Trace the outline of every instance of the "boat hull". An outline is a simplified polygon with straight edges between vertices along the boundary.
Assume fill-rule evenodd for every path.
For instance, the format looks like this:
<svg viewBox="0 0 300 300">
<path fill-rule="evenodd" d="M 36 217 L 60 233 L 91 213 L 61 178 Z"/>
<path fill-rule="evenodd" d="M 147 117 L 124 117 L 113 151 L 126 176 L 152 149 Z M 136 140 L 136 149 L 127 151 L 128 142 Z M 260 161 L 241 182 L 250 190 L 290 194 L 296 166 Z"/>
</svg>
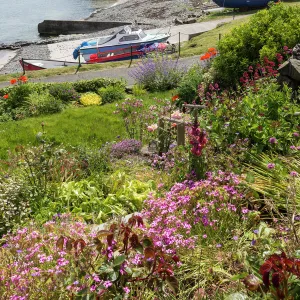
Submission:
<svg viewBox="0 0 300 300">
<path fill-rule="evenodd" d="M 48 69 L 57 68 L 61 68 L 71 66 L 78 66 L 78 62 L 59 61 L 53 60 L 48 60 L 30 59 L 24 59 L 19 61 L 24 71 L 32 71 Z"/>
<path fill-rule="evenodd" d="M 148 47 L 156 43 L 162 43 L 166 41 L 169 37 L 169 36 L 164 37 L 166 38 L 162 38 L 150 41 L 145 42 L 133 43 L 129 45 L 123 45 L 125 44 L 100 47 L 96 47 L 80 48 L 80 55 L 81 53 L 86 62 L 89 62 L 90 58 L 91 55 L 94 54 L 103 55 L 111 53 L 123 51 L 125 53 L 130 53 L 131 51 L 135 52 L 145 47 Z"/>
<path fill-rule="evenodd" d="M 221 7 L 230 8 L 243 8 L 266 7 L 271 0 L 213 0 L 215 3 Z"/>
</svg>

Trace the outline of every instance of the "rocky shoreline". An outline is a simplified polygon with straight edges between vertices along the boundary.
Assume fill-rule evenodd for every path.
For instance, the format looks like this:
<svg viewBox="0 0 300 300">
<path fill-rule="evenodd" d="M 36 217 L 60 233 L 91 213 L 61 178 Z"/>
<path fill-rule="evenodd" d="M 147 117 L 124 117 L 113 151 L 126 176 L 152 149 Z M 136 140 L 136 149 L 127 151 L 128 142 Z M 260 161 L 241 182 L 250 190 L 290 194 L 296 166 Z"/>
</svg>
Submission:
<svg viewBox="0 0 300 300">
<path fill-rule="evenodd" d="M 202 0 L 145 0 L 121 0 L 114 6 L 94 12 L 85 20 L 92 21 L 118 21 L 147 23 L 147 26 L 141 26 L 145 29 L 163 27 L 174 25 L 174 19 L 186 19 L 192 16 L 199 17 L 202 12 Z M 19 42 L 9 45 L 0 45 L 0 49 L 6 49 L 17 50 L 17 55 L 0 70 L 0 74 L 4 74 L 22 72 L 19 60 L 23 58 L 50 59 L 50 53 L 47 45 L 64 41 L 77 40 L 81 39 L 83 40 L 111 33 L 113 29 L 111 29 L 88 34 L 80 34 L 63 36 L 47 39 L 32 43 L 28 42 Z"/>
</svg>

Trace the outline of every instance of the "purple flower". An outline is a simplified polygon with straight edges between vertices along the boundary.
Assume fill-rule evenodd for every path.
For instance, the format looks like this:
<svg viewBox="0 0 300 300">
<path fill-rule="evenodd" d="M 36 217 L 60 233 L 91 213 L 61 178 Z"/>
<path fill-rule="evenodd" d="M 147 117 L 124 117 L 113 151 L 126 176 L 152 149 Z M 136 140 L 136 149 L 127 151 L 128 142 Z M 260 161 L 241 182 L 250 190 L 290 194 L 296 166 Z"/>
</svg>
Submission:
<svg viewBox="0 0 300 300">
<path fill-rule="evenodd" d="M 129 294 L 130 290 L 128 287 L 124 287 L 123 289 L 126 294 Z"/>
<path fill-rule="evenodd" d="M 217 244 L 216 246 L 217 248 L 221 248 L 222 246 L 222 244 Z"/>
<path fill-rule="evenodd" d="M 299 174 L 295 171 L 292 171 L 290 174 L 291 177 L 297 177 L 298 175 Z"/>
<path fill-rule="evenodd" d="M 257 229 L 253 230 L 254 235 L 255 234 L 258 234 L 259 230 L 258 232 L 258 229 Z"/>
<path fill-rule="evenodd" d="M 295 137 L 299 137 L 300 136 L 298 132 L 294 132 L 293 135 Z"/>
<path fill-rule="evenodd" d="M 292 145 L 291 147 L 290 145 L 290 149 L 295 150 L 297 149 L 296 146 Z"/>
<path fill-rule="evenodd" d="M 268 169 L 274 169 L 275 168 L 275 164 L 273 163 L 268 163 L 267 166 Z"/>
<path fill-rule="evenodd" d="M 202 237 L 205 239 L 207 238 L 207 235 L 205 234 L 204 233 Z"/>
<path fill-rule="evenodd" d="M 253 247 L 256 243 L 256 240 L 253 239 L 251 242 L 251 244 Z"/>
<path fill-rule="evenodd" d="M 233 236 L 233 240 L 237 241 L 238 240 L 238 236 Z"/>
<path fill-rule="evenodd" d="M 275 137 L 271 137 L 269 140 L 269 143 L 273 144 L 277 144 L 278 142 L 276 138 Z"/>
</svg>

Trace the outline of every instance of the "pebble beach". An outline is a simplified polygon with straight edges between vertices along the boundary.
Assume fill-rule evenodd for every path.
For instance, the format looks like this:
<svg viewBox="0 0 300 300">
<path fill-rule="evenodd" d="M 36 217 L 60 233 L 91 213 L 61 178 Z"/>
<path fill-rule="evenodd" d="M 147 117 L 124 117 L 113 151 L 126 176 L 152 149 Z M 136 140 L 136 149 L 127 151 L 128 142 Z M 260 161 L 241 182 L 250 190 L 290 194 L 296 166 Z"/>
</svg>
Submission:
<svg viewBox="0 0 300 300">
<path fill-rule="evenodd" d="M 114 21 L 137 22 L 147 24 L 140 27 L 144 29 L 148 29 L 172 26 L 175 18 L 183 19 L 188 17 L 191 12 L 201 12 L 201 5 L 202 1 L 172 0 L 120 0 L 109 8 L 98 10 L 85 19 L 91 21 Z M 70 60 L 72 55 L 70 51 L 79 45 L 81 41 L 93 38 L 99 36 L 108 35 L 119 28 L 105 30 L 88 34 L 64 35 L 47 40 L 48 44 L 39 44 L 33 43 L 16 50 L 0 50 L 0 74 L 6 74 L 20 72 L 22 71 L 19 61 L 22 58 L 47 59 Z"/>
</svg>

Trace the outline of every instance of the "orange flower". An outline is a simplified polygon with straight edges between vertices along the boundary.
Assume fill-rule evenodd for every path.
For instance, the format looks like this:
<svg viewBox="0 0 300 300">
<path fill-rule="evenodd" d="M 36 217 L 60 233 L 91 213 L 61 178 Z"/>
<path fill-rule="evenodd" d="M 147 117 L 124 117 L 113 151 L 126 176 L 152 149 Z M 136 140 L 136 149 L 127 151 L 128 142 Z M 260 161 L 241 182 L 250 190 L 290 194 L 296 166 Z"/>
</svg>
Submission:
<svg viewBox="0 0 300 300">
<path fill-rule="evenodd" d="M 172 97 L 172 101 L 177 101 L 175 100 L 179 99 L 179 95 L 175 95 Z"/>
<path fill-rule="evenodd" d="M 24 75 L 20 77 L 19 76 L 19 80 L 25 83 L 26 81 L 27 83 L 28 78 Z"/>
<path fill-rule="evenodd" d="M 173 128 L 174 128 L 178 125 L 176 123 L 172 123 L 171 126 Z"/>
<path fill-rule="evenodd" d="M 14 78 L 10 80 L 10 82 L 11 84 L 15 84 L 17 81 L 18 80 Z"/>
<path fill-rule="evenodd" d="M 208 52 L 216 52 L 216 48 L 210 47 L 212 48 L 208 48 Z"/>
<path fill-rule="evenodd" d="M 208 52 L 206 53 L 200 57 L 200 60 L 206 60 L 211 58 L 211 54 Z"/>
<path fill-rule="evenodd" d="M 7 95 L 6 93 L 3 97 L 4 99 L 8 99 L 9 97 L 8 93 Z"/>
</svg>

